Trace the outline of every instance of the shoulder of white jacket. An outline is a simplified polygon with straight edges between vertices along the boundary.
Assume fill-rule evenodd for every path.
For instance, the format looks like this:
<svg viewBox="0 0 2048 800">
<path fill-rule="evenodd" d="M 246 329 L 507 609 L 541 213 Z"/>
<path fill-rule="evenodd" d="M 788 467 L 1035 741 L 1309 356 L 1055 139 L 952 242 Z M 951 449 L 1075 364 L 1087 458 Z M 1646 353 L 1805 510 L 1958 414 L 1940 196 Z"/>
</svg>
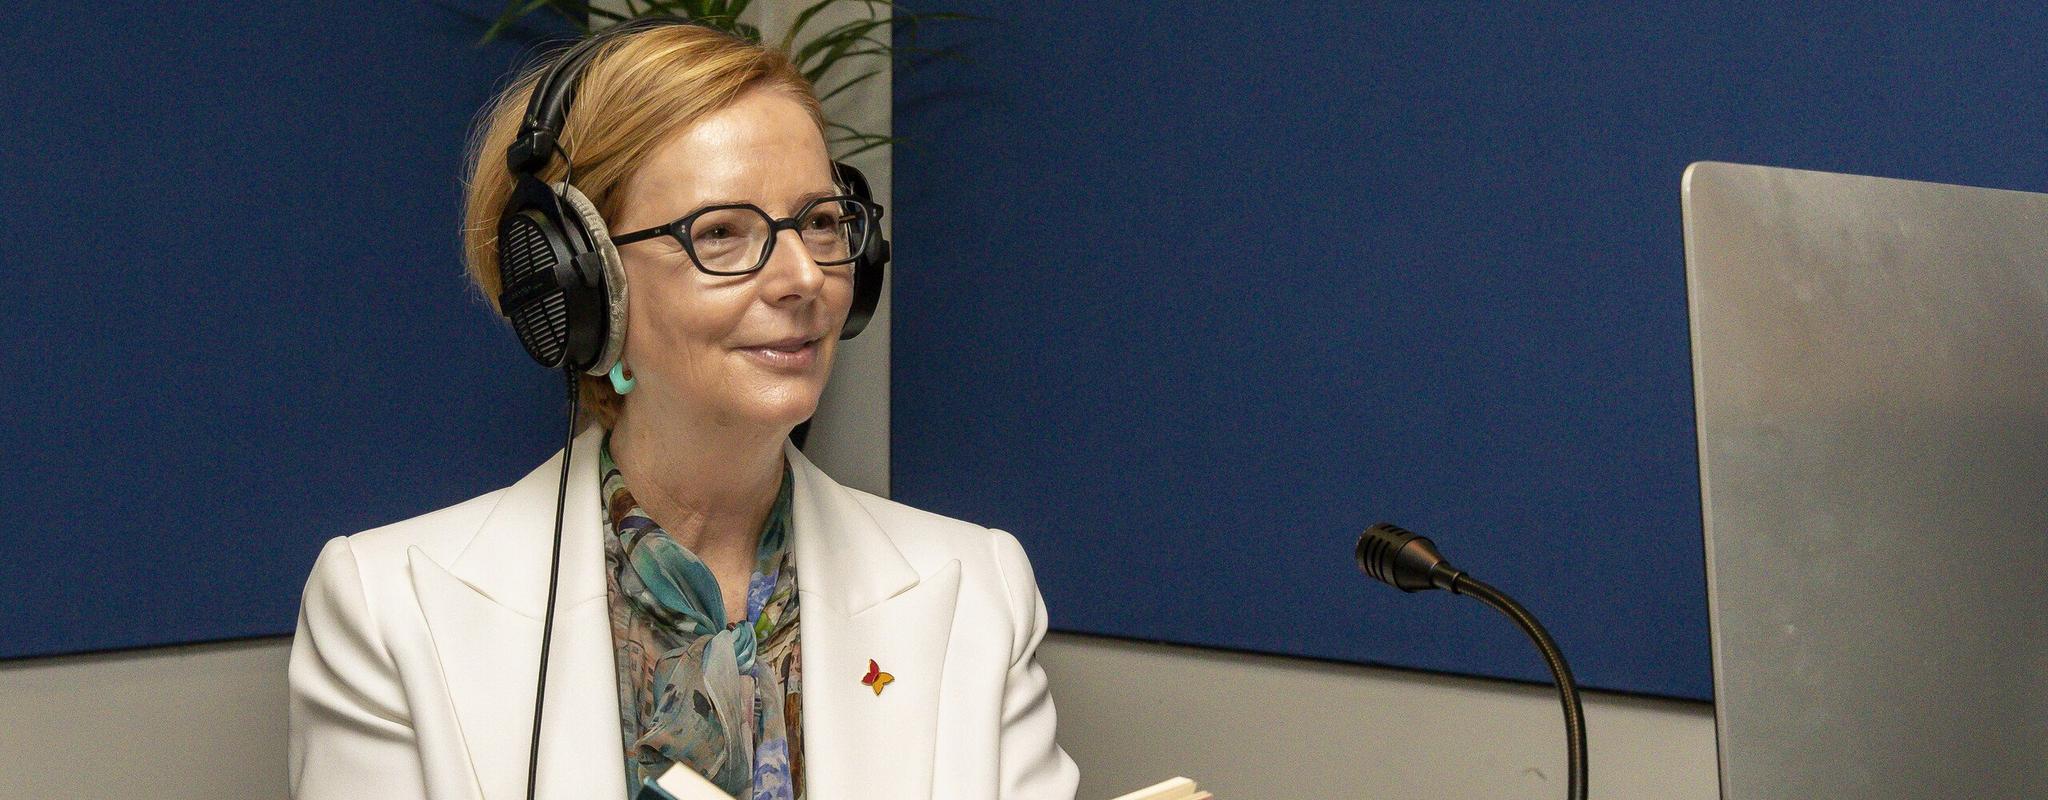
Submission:
<svg viewBox="0 0 2048 800">
<path fill-rule="evenodd" d="M 401 568 L 407 561 L 407 551 L 416 545 L 440 563 L 451 563 L 476 534 L 507 491 L 508 486 L 450 506 L 348 536 L 348 543 L 356 558 L 367 570 L 382 566 Z"/>
<path fill-rule="evenodd" d="M 978 558 L 989 552 L 992 540 L 1001 534 L 985 526 L 920 509 L 857 489 L 841 487 L 867 511 L 877 524 L 907 555 L 914 552 L 946 553 L 948 558 L 957 557 L 964 553 L 972 553 Z"/>
</svg>

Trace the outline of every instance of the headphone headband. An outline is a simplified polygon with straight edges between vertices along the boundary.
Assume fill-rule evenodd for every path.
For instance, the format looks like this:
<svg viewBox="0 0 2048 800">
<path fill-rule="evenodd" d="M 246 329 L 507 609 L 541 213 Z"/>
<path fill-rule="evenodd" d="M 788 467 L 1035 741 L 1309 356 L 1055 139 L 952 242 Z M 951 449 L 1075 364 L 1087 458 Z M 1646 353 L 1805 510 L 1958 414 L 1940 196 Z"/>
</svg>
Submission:
<svg viewBox="0 0 2048 800">
<path fill-rule="evenodd" d="M 558 149 L 558 139 L 583 73 L 601 47 L 618 38 L 649 29 L 674 25 L 690 25 L 717 30 L 685 18 L 673 16 L 651 16 L 637 18 L 611 26 L 574 44 L 551 64 L 531 95 L 520 129 L 507 153 L 507 166 L 512 173 L 536 174 L 543 169 Z"/>
</svg>

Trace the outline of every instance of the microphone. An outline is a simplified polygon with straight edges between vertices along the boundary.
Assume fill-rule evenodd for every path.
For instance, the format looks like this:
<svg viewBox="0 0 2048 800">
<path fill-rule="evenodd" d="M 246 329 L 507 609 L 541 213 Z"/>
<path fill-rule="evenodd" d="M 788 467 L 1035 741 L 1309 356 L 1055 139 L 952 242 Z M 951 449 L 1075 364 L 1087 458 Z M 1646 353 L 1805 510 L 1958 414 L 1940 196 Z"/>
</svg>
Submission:
<svg viewBox="0 0 2048 800">
<path fill-rule="evenodd" d="M 1429 539 L 1388 523 L 1378 523 L 1367 529 L 1358 542 L 1356 556 L 1360 566 L 1370 577 L 1410 593 L 1430 589 L 1444 589 L 1456 592 L 1455 584 L 1464 574 L 1450 565 Z"/>
<path fill-rule="evenodd" d="M 1474 598 L 1508 616 L 1533 640 L 1549 667 L 1560 696 L 1567 736 L 1568 776 L 1567 796 L 1572 800 L 1586 800 L 1587 766 L 1583 713 L 1575 682 L 1561 651 L 1533 615 L 1507 595 L 1452 566 L 1429 539 L 1387 522 L 1370 526 L 1359 538 L 1355 554 L 1358 565 L 1368 576 L 1409 593 L 1437 588 Z"/>
</svg>

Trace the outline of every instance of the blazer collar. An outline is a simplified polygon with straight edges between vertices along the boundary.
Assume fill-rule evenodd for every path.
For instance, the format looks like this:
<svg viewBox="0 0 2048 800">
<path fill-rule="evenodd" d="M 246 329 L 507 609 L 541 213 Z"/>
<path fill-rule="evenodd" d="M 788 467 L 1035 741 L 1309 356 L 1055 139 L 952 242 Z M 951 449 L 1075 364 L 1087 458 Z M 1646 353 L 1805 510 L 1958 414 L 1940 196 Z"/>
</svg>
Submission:
<svg viewBox="0 0 2048 800">
<path fill-rule="evenodd" d="M 794 476 L 794 495 L 792 499 L 792 546 L 798 560 L 799 585 L 807 602 L 825 603 L 845 617 L 859 614 L 918 585 L 922 578 L 854 494 L 821 471 L 794 445 L 785 443 L 785 454 Z"/>
<path fill-rule="evenodd" d="M 957 560 L 921 575 L 852 491 L 833 481 L 792 445 L 784 444 L 793 477 L 792 542 L 799 574 L 807 792 L 820 800 L 852 794 L 910 798 L 930 794 L 941 680 L 961 578 Z M 415 547 L 410 552 L 414 585 L 439 658 L 473 770 L 486 800 L 514 800 L 523 795 L 531 702 L 534 673 L 545 601 L 562 452 L 557 453 L 508 489 L 467 546 L 445 567 Z M 595 426 L 575 438 L 563 522 L 563 539 L 541 771 L 542 798 L 623 797 L 623 771 L 596 465 L 604 430 Z M 878 694 L 859 682 L 871 658 L 897 679 Z"/>
<path fill-rule="evenodd" d="M 466 547 L 447 565 L 448 571 L 491 600 L 516 613 L 537 620 L 544 616 L 555 512 L 564 451 L 559 451 L 509 488 Z M 573 457 L 563 505 L 563 542 L 557 592 L 558 609 L 607 595 L 596 463 L 605 430 L 595 424 L 572 440 Z"/>
<path fill-rule="evenodd" d="M 825 474 L 792 444 L 785 442 L 784 452 L 793 474 L 792 546 L 802 560 L 801 585 L 806 591 L 850 617 L 916 586 L 922 578 L 852 493 Z M 553 525 L 552 511 L 556 503 L 562 453 L 558 452 L 511 487 L 472 540 L 448 567 L 450 572 L 498 604 L 537 620 L 543 616 Z M 564 541 L 558 589 L 558 608 L 606 595 L 598 482 L 595 465 L 604 430 L 596 425 L 576 437 L 564 512 Z M 834 565 L 860 565 L 858 570 L 834 569 Z"/>
</svg>

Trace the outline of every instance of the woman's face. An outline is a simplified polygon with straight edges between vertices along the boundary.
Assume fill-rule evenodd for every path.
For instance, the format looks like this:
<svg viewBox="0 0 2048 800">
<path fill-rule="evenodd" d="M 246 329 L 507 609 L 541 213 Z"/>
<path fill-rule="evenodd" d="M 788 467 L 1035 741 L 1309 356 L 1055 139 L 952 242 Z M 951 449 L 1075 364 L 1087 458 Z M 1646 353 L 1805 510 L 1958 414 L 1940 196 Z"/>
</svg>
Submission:
<svg viewBox="0 0 2048 800">
<path fill-rule="evenodd" d="M 794 230 L 778 231 L 767 263 L 755 274 L 717 277 L 698 270 L 675 238 L 663 236 L 619 248 L 629 287 L 625 361 L 638 384 L 627 398 L 627 412 L 654 412 L 642 420 L 704 419 L 721 426 L 792 427 L 814 414 L 852 298 L 852 265 L 818 267 Z M 794 216 L 810 198 L 837 193 L 824 139 L 803 106 L 777 90 L 749 90 L 728 107 L 704 117 L 659 146 L 624 186 L 619 214 L 607 223 L 615 234 L 663 225 L 712 204 L 753 203 L 778 220 Z"/>
</svg>

